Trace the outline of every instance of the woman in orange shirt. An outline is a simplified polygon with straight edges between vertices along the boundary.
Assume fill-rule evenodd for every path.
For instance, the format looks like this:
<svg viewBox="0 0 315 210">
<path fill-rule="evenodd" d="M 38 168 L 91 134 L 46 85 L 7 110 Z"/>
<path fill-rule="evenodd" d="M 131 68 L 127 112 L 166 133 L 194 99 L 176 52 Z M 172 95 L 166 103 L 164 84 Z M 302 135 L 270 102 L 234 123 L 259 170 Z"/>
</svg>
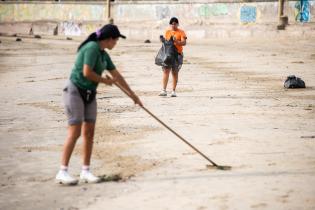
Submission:
<svg viewBox="0 0 315 210">
<path fill-rule="evenodd" d="M 168 29 L 165 33 L 165 40 L 170 40 L 173 36 L 174 40 L 174 44 L 178 53 L 178 62 L 176 62 L 173 66 L 163 67 L 163 83 L 162 81 L 163 88 L 159 95 L 160 96 L 167 96 L 167 94 L 166 90 L 168 82 L 169 76 L 170 71 L 172 70 L 173 84 L 171 95 L 171 97 L 176 97 L 176 92 L 175 92 L 178 80 L 178 73 L 183 63 L 183 46 L 185 46 L 187 37 L 184 31 L 178 28 L 179 22 L 177 18 L 173 16 L 170 20 L 169 25 L 170 23 L 170 29 Z"/>
</svg>

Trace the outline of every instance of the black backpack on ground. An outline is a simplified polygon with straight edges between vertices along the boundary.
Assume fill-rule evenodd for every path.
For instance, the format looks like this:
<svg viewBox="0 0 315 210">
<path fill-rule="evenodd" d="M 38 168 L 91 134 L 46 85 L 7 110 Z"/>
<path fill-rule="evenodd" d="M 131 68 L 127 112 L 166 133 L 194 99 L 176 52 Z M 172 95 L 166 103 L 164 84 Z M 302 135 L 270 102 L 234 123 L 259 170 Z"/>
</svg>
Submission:
<svg viewBox="0 0 315 210">
<path fill-rule="evenodd" d="M 300 78 L 295 76 L 295 75 L 292 75 L 288 76 L 284 83 L 284 87 L 287 88 L 305 88 L 305 82 Z"/>
</svg>

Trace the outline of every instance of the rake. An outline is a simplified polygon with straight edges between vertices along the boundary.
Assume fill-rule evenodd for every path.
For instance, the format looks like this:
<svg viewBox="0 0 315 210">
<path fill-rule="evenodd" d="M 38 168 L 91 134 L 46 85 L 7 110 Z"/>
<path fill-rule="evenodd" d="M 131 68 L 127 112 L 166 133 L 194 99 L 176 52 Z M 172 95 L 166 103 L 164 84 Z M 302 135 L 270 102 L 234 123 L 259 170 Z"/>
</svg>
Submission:
<svg viewBox="0 0 315 210">
<path fill-rule="evenodd" d="M 145 107 L 144 106 L 140 106 L 141 108 L 156 120 L 162 125 L 176 136 L 190 147 L 204 158 L 209 162 L 211 163 L 211 165 L 207 165 L 207 168 L 215 168 L 221 170 L 230 170 L 231 168 L 231 166 L 225 166 L 216 164 L 216 163 L 209 158 L 194 146 L 185 139 L 171 128 L 161 120 Z M 123 91 L 126 95 L 132 99 L 132 98 L 127 90 L 124 89 L 119 83 L 115 82 L 114 83 L 115 85 Z"/>
</svg>

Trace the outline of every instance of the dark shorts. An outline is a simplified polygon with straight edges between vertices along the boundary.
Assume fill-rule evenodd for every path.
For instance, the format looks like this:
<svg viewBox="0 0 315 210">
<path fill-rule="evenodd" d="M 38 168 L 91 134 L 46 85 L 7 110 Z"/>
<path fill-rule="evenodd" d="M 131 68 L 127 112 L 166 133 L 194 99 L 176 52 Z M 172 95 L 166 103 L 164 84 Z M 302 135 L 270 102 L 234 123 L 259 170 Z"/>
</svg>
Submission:
<svg viewBox="0 0 315 210">
<path fill-rule="evenodd" d="M 176 63 L 172 66 L 162 67 L 163 70 L 168 69 L 172 69 L 172 71 L 177 71 L 177 72 L 181 69 L 183 62 L 183 52 L 182 54 L 178 54 L 178 62 L 174 62 Z"/>
<path fill-rule="evenodd" d="M 91 103 L 87 104 L 84 103 L 82 98 L 76 86 L 69 80 L 66 86 L 63 90 L 63 98 L 65 110 L 68 120 L 68 124 L 70 125 L 74 125 L 79 124 L 83 122 L 90 122 L 95 123 L 96 121 L 97 109 L 97 105 L 95 97 L 94 99 Z"/>
</svg>

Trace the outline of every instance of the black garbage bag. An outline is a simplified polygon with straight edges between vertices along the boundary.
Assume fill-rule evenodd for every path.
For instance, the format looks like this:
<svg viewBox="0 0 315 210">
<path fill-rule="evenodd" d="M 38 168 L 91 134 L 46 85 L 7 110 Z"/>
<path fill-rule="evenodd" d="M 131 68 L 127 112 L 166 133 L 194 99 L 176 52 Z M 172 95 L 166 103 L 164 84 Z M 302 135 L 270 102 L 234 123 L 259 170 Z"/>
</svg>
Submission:
<svg viewBox="0 0 315 210">
<path fill-rule="evenodd" d="M 284 87 L 287 88 L 305 88 L 305 82 L 300 78 L 295 76 L 295 75 L 292 75 L 288 76 L 284 83 Z"/>
<path fill-rule="evenodd" d="M 160 39 L 162 43 L 162 46 L 158 52 L 157 56 L 155 58 L 155 64 L 159 66 L 163 66 L 167 67 L 174 66 L 177 61 L 178 63 L 178 54 L 174 44 L 173 36 L 168 42 L 163 36 L 160 36 Z"/>
</svg>

